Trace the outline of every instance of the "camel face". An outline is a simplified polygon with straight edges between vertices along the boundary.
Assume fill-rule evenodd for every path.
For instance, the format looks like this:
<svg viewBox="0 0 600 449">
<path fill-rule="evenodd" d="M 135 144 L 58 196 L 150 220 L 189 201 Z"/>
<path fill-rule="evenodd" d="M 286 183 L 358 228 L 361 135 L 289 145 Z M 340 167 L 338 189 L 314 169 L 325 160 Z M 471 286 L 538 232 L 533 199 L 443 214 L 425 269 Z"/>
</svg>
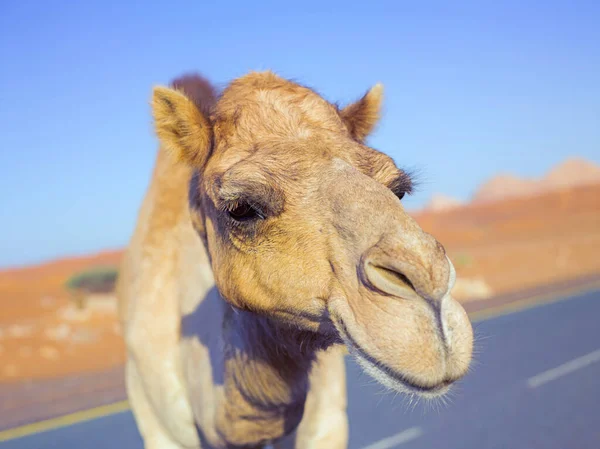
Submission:
<svg viewBox="0 0 600 449">
<path fill-rule="evenodd" d="M 212 107 L 204 109 L 174 89 L 156 88 L 153 103 L 157 133 L 164 147 L 196 171 L 189 186 L 192 222 L 207 247 L 216 284 L 223 298 L 233 306 L 270 317 L 274 321 L 312 332 L 323 346 L 342 340 L 369 374 L 390 388 L 422 394 L 444 393 L 452 382 L 466 374 L 472 355 L 472 327 L 462 307 L 449 295 L 456 274 L 441 245 L 404 212 L 400 199 L 411 190 L 410 177 L 396 166 L 390 158 L 362 143 L 377 121 L 382 90 L 378 85 L 357 102 L 339 110 L 312 91 L 268 73 L 249 74 L 231 83 Z"/>
<path fill-rule="evenodd" d="M 337 281 L 329 297 L 328 308 L 331 318 L 347 346 L 367 372 L 387 387 L 404 392 L 433 396 L 445 393 L 453 382 L 465 374 L 470 364 L 473 339 L 472 328 L 465 311 L 450 295 L 455 279 L 454 269 L 443 248 L 432 236 L 422 231 L 416 222 L 405 213 L 397 197 L 380 183 L 360 173 L 344 162 L 337 161 L 328 182 L 323 187 L 333 205 L 330 220 L 338 230 L 335 241 L 331 244 Z"/>
</svg>

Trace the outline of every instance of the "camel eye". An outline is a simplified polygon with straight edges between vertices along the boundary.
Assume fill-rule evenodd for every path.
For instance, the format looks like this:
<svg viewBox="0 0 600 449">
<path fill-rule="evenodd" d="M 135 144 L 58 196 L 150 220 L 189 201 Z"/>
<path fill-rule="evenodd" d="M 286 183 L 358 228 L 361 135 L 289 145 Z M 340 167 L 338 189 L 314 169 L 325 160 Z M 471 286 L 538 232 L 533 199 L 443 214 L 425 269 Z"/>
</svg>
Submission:
<svg viewBox="0 0 600 449">
<path fill-rule="evenodd" d="M 227 211 L 230 217 L 234 220 L 239 222 L 243 222 L 253 220 L 260 218 L 264 218 L 258 210 L 248 203 L 243 202 L 236 205 Z"/>
</svg>

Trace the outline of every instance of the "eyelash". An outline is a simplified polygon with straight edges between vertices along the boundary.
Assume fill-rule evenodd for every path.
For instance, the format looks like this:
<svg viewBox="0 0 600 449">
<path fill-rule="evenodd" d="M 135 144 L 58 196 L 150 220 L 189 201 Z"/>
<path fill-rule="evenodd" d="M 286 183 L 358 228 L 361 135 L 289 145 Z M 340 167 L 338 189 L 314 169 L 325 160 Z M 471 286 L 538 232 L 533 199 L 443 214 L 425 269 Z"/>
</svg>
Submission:
<svg viewBox="0 0 600 449">
<path fill-rule="evenodd" d="M 411 194 L 413 190 L 413 183 L 411 179 L 405 177 L 401 177 L 392 182 L 389 186 L 390 190 L 401 200 L 407 195 Z"/>
<path fill-rule="evenodd" d="M 264 220 L 266 215 L 258 204 L 249 201 L 241 200 L 243 201 L 238 201 L 226 203 L 223 207 L 223 210 L 234 223 L 239 224 L 250 222 L 260 219 Z"/>
</svg>

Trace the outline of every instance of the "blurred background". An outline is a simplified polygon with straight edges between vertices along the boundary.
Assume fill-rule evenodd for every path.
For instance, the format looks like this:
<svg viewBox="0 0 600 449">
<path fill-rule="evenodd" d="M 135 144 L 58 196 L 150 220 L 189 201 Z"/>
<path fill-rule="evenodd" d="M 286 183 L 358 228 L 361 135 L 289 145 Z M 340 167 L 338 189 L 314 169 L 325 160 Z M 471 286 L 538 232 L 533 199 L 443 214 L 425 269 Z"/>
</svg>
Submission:
<svg viewBox="0 0 600 449">
<path fill-rule="evenodd" d="M 368 144 L 392 156 L 398 165 L 417 172 L 418 190 L 402 202 L 419 223 L 445 245 L 460 276 L 453 294 L 466 304 L 481 336 L 479 362 L 449 405 L 415 411 L 415 406 L 383 394 L 349 365 L 351 448 L 424 447 L 536 447 L 600 448 L 600 432 L 591 424 L 600 414 L 600 331 L 596 321 L 600 305 L 600 3 L 571 1 L 491 2 L 217 2 L 5 1 L 0 2 L 0 363 L 0 447 L 79 447 L 76 438 L 91 438 L 98 429 L 69 416 L 80 437 L 63 430 L 49 430 L 58 417 L 105 405 L 124 420 L 117 428 L 128 443 L 116 447 L 142 447 L 125 404 L 122 370 L 125 356 L 113 292 L 120 257 L 132 231 L 158 150 L 149 108 L 152 87 L 189 72 L 200 72 L 220 87 L 251 70 L 270 70 L 314 88 L 330 101 L 344 104 L 357 99 L 376 82 L 384 83 L 384 117 Z M 524 386 L 521 381 L 569 363 L 563 376 L 545 389 Z"/>
</svg>

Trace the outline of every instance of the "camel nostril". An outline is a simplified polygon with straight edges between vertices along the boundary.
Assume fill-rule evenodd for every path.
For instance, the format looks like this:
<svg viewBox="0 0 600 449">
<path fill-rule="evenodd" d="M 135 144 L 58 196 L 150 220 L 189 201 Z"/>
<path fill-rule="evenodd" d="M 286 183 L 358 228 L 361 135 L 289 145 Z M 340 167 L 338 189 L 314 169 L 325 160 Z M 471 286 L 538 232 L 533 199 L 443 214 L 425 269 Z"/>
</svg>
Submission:
<svg viewBox="0 0 600 449">
<path fill-rule="evenodd" d="M 365 274 L 368 281 L 371 285 L 382 292 L 396 296 L 407 297 L 412 297 L 416 295 L 416 290 L 413 284 L 405 274 L 397 270 L 369 262 L 367 262 L 364 267 Z"/>
<path fill-rule="evenodd" d="M 406 275 L 400 272 L 393 270 L 380 266 L 374 266 L 375 269 L 380 270 L 381 274 L 392 282 L 405 286 L 413 290 L 415 290 L 413 285 Z"/>
</svg>

